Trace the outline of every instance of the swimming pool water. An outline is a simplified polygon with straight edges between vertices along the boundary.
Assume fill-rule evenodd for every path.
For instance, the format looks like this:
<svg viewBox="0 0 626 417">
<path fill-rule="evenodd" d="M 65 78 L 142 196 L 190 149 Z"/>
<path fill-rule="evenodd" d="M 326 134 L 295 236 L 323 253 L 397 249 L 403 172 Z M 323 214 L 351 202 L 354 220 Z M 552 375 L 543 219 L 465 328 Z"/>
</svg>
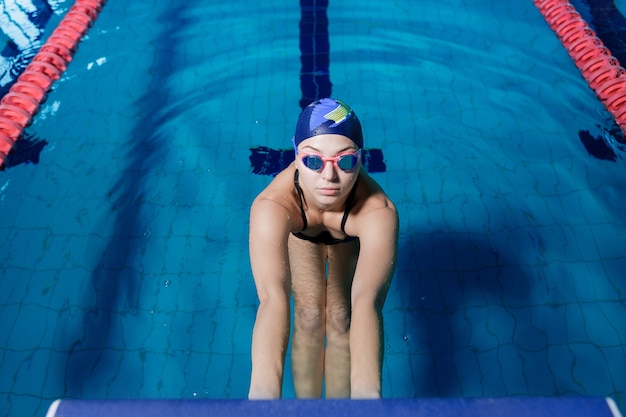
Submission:
<svg viewBox="0 0 626 417">
<path fill-rule="evenodd" d="M 248 262 L 247 226 L 249 203 L 272 177 L 253 173 L 250 150 L 262 147 L 281 153 L 288 148 L 301 100 L 300 4 L 281 0 L 266 4 L 244 0 L 220 4 L 156 1 L 108 3 L 27 133 L 40 146 L 39 163 L 19 163 L 0 173 L 0 414 L 42 416 L 55 398 L 245 398 L 248 387 L 251 331 L 257 302 Z M 351 104 L 364 124 L 366 148 L 381 150 L 386 169 L 372 174 L 396 203 L 401 217 L 399 263 L 385 308 L 385 357 L 383 391 L 385 397 L 575 395 L 611 396 L 624 410 L 626 319 L 626 223 L 623 218 L 626 184 L 623 147 L 609 134 L 612 122 L 532 3 L 463 1 L 397 2 L 331 2 L 328 7 L 329 67 L 316 72 L 332 82 L 332 95 Z M 583 130 L 615 152 L 615 160 L 594 158 L 580 141 Z M 57 10 L 44 30 L 49 34 L 71 2 L 54 2 Z M 584 16 L 593 17 L 593 6 L 579 1 Z M 295 395 L 288 376 L 284 388 L 286 398 Z"/>
</svg>

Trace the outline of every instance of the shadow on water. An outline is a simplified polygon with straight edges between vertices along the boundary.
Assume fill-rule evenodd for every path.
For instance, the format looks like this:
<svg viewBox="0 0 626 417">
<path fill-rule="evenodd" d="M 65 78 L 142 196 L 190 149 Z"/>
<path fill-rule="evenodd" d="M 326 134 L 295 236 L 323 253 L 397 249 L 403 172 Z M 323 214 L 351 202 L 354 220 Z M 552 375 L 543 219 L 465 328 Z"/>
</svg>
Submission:
<svg viewBox="0 0 626 417">
<path fill-rule="evenodd" d="M 23 136 L 20 140 L 16 141 L 11 152 L 7 156 L 5 163 L 5 167 L 8 169 L 23 164 L 39 164 L 40 154 L 48 143 L 45 139 L 41 139 L 27 132 L 24 132 Z"/>
<path fill-rule="evenodd" d="M 164 29 L 154 42 L 162 46 L 157 51 L 150 70 L 151 82 L 143 96 L 137 101 L 138 117 L 126 155 L 127 167 L 120 172 L 119 178 L 108 194 L 113 227 L 110 239 L 103 249 L 91 276 L 91 289 L 80 305 L 90 306 L 84 317 L 84 328 L 73 344 L 68 355 L 66 371 L 66 394 L 72 397 L 80 397 L 84 393 L 86 380 L 90 381 L 97 386 L 103 384 L 95 370 L 106 370 L 106 349 L 122 343 L 122 335 L 114 333 L 113 324 L 121 316 L 138 314 L 142 273 L 138 260 L 145 249 L 147 225 L 142 217 L 144 178 L 167 153 L 166 144 L 161 132 L 163 117 L 162 109 L 168 106 L 170 95 L 165 81 L 175 70 L 173 62 L 166 52 L 175 48 L 174 34 L 184 26 L 182 15 L 186 7 L 178 3 L 168 9 L 166 14 L 159 19 Z M 176 117 L 172 112 L 184 110 L 172 108 L 167 118 Z M 102 392 L 97 387 L 94 392 Z"/>
<path fill-rule="evenodd" d="M 404 368 L 408 373 L 399 378 L 414 386 L 418 397 L 473 395 L 485 395 L 502 392 L 503 381 L 486 380 L 480 369 L 485 365 L 471 364 L 484 353 L 499 349 L 499 344 L 511 336 L 510 324 L 515 323 L 516 338 L 536 338 L 538 343 L 542 343 L 543 335 L 534 329 L 526 328 L 510 315 L 510 309 L 527 305 L 532 285 L 513 252 L 515 248 L 497 248 L 485 236 L 446 232 L 410 236 L 399 250 L 399 259 L 396 283 L 406 315 L 406 332 L 418 335 L 410 340 L 410 353 L 412 365 Z M 495 362 L 493 368 L 503 365 Z"/>
</svg>

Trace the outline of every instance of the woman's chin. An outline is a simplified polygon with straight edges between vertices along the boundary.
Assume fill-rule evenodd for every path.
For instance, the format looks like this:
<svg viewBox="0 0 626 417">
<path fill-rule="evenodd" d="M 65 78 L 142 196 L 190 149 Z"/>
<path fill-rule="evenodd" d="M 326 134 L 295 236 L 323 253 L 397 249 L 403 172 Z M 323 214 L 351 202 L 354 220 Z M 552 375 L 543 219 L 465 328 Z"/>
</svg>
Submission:
<svg viewBox="0 0 626 417">
<path fill-rule="evenodd" d="M 329 210 L 333 209 L 339 205 L 339 198 L 340 197 L 331 195 L 332 196 L 318 194 L 316 197 L 316 202 L 318 207 L 322 210 Z"/>
</svg>

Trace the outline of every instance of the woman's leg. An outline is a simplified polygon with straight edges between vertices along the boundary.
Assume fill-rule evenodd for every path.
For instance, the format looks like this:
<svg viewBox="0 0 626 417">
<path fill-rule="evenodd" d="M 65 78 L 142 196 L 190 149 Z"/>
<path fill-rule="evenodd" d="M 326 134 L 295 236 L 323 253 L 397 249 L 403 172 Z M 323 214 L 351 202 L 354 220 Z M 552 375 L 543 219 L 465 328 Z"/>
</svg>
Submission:
<svg viewBox="0 0 626 417">
<path fill-rule="evenodd" d="M 351 308 L 350 303 L 351 286 L 359 253 L 359 240 L 351 242 L 328 246 L 328 277 L 326 295 L 326 342 L 325 365 L 326 398 L 349 398 L 351 393 L 350 388 L 350 352 L 349 339 L 350 317 Z"/>
<path fill-rule="evenodd" d="M 291 354 L 292 370 L 295 390 L 297 398 L 321 398 L 324 367 L 325 306 L 326 302 L 326 246 L 315 244 L 290 235 L 288 243 L 291 274 L 291 283 L 294 300 L 294 331 L 292 337 Z"/>
</svg>

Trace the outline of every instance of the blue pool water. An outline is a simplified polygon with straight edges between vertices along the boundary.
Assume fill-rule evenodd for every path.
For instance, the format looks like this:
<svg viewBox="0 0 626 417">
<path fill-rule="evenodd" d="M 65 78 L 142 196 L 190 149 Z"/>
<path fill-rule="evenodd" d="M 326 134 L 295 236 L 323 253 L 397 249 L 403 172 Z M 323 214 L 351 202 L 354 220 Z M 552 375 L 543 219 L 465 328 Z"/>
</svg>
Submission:
<svg viewBox="0 0 626 417">
<path fill-rule="evenodd" d="M 251 333 L 257 302 L 248 262 L 247 225 L 250 201 L 272 178 L 252 156 L 262 148 L 274 155 L 286 155 L 305 87 L 301 84 L 300 5 L 292 1 L 189 2 L 156 0 L 136 2 L 109 1 L 27 133 L 27 147 L 0 176 L 0 415 L 41 416 L 55 398 L 245 398 L 248 387 Z M 626 167 L 623 148 L 611 134 L 615 126 L 531 1 L 442 0 L 435 2 L 367 1 L 333 2 L 328 6 L 328 65 L 319 59 L 306 82 L 350 103 L 364 123 L 366 147 L 383 155 L 374 176 L 396 203 L 401 217 L 398 266 L 385 308 L 384 397 L 610 396 L 624 409 L 626 398 Z M 575 3 L 590 21 L 600 8 L 609 8 L 617 23 L 623 18 L 610 1 Z M 42 36 L 49 34 L 72 2 L 56 1 Z M 287 377 L 284 396 L 294 397 L 291 380 Z"/>
</svg>

